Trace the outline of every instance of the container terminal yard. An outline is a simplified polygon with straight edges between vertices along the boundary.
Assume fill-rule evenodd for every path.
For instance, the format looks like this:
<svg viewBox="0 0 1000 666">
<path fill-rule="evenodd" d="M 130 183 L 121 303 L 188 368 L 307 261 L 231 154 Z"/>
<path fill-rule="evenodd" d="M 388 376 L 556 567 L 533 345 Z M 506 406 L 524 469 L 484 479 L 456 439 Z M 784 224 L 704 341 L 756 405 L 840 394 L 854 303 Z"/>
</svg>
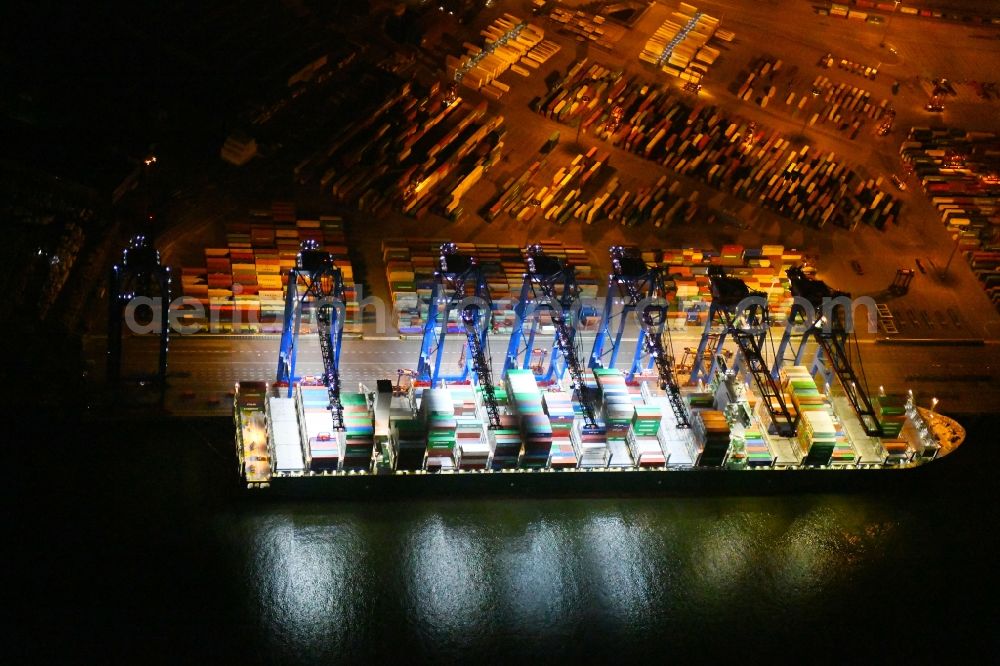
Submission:
<svg viewBox="0 0 1000 666">
<path fill-rule="evenodd" d="M 466 23 L 426 29 L 420 47 L 399 45 L 394 58 L 361 51 L 328 55 L 295 72 L 272 105 L 256 103 L 218 153 L 227 170 L 198 193 L 185 184 L 158 213 L 169 225 L 134 237 L 104 288 L 83 297 L 108 299 L 107 332 L 83 340 L 92 375 L 119 387 L 144 376 L 163 389 L 160 407 L 175 415 L 220 415 L 234 403 L 240 473 L 252 488 L 299 478 L 509 474 L 525 472 L 907 468 L 944 456 L 962 440 L 961 428 L 936 410 L 964 412 L 995 404 L 997 238 L 995 221 L 997 129 L 988 74 L 995 50 L 991 43 L 957 44 L 962 64 L 920 47 L 921 35 L 962 31 L 946 16 L 900 16 L 886 26 L 877 5 L 815 12 L 804 3 L 785 2 L 782 9 L 817 28 L 806 36 L 789 31 L 775 12 L 721 2 L 579 7 L 571 2 L 485 8 Z M 184 298 L 182 306 L 138 337 L 122 326 L 133 296 Z M 820 315 L 820 303 L 858 296 L 853 330 L 842 307 Z M 336 109 L 321 123 L 314 111 Z"/>
<path fill-rule="evenodd" d="M 2 400 L 30 436 L 11 439 L 12 581 L 20 593 L 13 662 L 146 661 L 158 653 L 193 662 L 431 662 L 475 653 L 492 662 L 650 662 L 669 654 L 698 664 L 747 645 L 761 661 L 869 660 L 948 663 L 967 651 L 978 664 L 996 641 L 981 599 L 998 570 L 983 537 L 992 531 L 1000 393 L 1000 2 L 985 0 L 179 0 L 135 3 L 14 3 L 1 49 L 0 203 L 7 376 Z M 885 621 L 920 615 L 918 632 Z"/>
<path fill-rule="evenodd" d="M 339 479 L 369 475 L 679 471 L 692 469 L 905 468 L 930 462 L 963 441 L 960 425 L 917 406 L 912 395 L 869 391 L 842 307 L 825 306 L 823 301 L 843 296 L 795 265 L 785 270 L 795 302 L 775 351 L 765 295 L 716 265 L 706 271 L 712 299 L 705 329 L 683 381 L 674 354 L 667 314 L 676 290 L 663 266 L 648 266 L 639 252 L 619 246 L 610 248 L 612 270 L 589 361 L 577 337 L 575 322 L 587 314 L 577 303 L 575 270 L 535 245 L 526 248 L 522 292 L 502 368 L 495 372 L 489 334 L 492 301 L 484 266 L 453 243 L 442 244 L 416 370 L 400 369 L 397 381 L 374 376 L 355 391 L 344 390 L 339 369 L 342 346 L 343 280 L 330 255 L 306 241 L 289 278 L 275 382 L 239 382 L 234 393 L 234 415 L 240 472 L 249 488 L 292 487 L 303 477 L 328 477 L 334 493 Z M 304 312 L 315 316 L 324 370 L 320 377 L 296 377 L 296 355 Z M 615 369 L 628 316 L 639 322 L 637 343 L 627 370 Z M 461 338 L 464 359 L 454 374 L 441 367 L 447 338 Z M 550 349 L 536 350 L 536 334 L 546 331 L 552 340 Z M 811 360 L 805 358 L 809 339 L 817 344 Z M 728 337 L 737 345 L 735 355 L 723 348 Z"/>
<path fill-rule="evenodd" d="M 690 5 L 653 3 L 624 22 L 567 6 L 540 7 L 526 20 L 502 7 L 478 20 L 462 46 L 441 36 L 427 42 L 444 74 L 396 79 L 372 74 L 364 113 L 318 139 L 306 158 L 295 163 L 296 201 L 278 201 L 220 225 L 199 244 L 172 234 L 158 242 L 177 271 L 171 276 L 146 240 L 136 239 L 111 278 L 107 373 L 117 379 L 130 349 L 174 389 L 172 411 L 209 411 L 233 407 L 239 474 L 249 488 L 293 488 L 315 478 L 331 488 L 352 478 L 561 474 L 635 472 L 660 484 L 676 472 L 907 469 L 946 455 L 964 440 L 961 426 L 936 411 L 939 396 L 951 403 L 975 389 L 989 403 L 994 320 L 982 302 L 995 302 L 995 132 L 920 126 L 911 99 L 956 107 L 950 121 L 975 123 L 979 108 L 966 100 L 968 90 L 931 77 L 899 83 L 901 62 L 921 60 L 901 34 L 882 62 L 860 64 L 878 51 L 847 53 L 790 41 L 764 51 L 746 48 L 763 16 Z M 193 336 L 178 336 L 162 324 L 156 349 L 121 332 L 126 294 L 183 296 L 178 322 Z M 910 252 L 900 235 L 951 236 L 955 248 L 945 260 L 871 262 L 874 247 L 893 257 Z M 222 149 L 223 160 L 247 169 L 260 160 L 253 143 L 233 135 Z M 167 348 L 187 362 L 170 378 Z M 965 302 L 947 289 L 975 289 L 986 291 Z M 950 270 L 957 251 L 974 275 Z M 847 289 L 862 298 L 848 308 L 823 305 L 850 299 Z M 892 132 L 902 138 L 899 150 L 881 145 Z M 301 215 L 297 203 L 309 208 L 336 212 Z M 872 23 L 854 9 L 844 19 Z M 828 37 L 845 30 L 831 22 Z"/>
</svg>

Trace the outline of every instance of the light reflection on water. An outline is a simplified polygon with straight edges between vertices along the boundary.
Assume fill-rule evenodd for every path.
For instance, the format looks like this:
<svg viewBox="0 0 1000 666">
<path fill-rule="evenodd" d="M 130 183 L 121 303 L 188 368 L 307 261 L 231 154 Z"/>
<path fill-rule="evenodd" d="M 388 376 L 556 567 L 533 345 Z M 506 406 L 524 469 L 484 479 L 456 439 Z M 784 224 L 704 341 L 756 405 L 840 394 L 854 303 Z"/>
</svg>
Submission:
<svg viewBox="0 0 1000 666">
<path fill-rule="evenodd" d="M 439 644 L 454 638 L 460 638 L 476 632 L 486 616 L 491 596 L 488 589 L 490 582 L 489 570 L 495 566 L 484 542 L 483 527 L 471 524 L 452 526 L 446 524 L 443 516 L 436 513 L 405 529 L 404 547 L 398 555 L 404 576 L 405 605 L 412 612 L 411 621 L 417 632 L 430 644 Z"/>
<path fill-rule="evenodd" d="M 366 576 L 363 570 L 367 545 L 352 521 L 316 520 L 308 515 L 304 518 L 268 516 L 251 529 L 249 553 L 252 559 L 247 575 L 249 591 L 261 610 L 262 623 L 278 643 L 304 651 L 322 650 L 331 645 L 342 645 L 362 621 L 363 585 Z"/>
<path fill-rule="evenodd" d="M 501 553 L 500 564 L 509 574 L 506 581 L 500 580 L 496 591 L 505 608 L 505 615 L 515 618 L 534 634 L 549 633 L 560 628 L 555 619 L 572 617 L 581 599 L 581 590 L 575 572 L 577 568 L 575 546 L 563 520 L 532 516 L 514 538 L 508 539 L 506 549 L 503 542 L 494 544 Z"/>
<path fill-rule="evenodd" d="M 659 531 L 648 527 L 639 528 L 629 516 L 617 511 L 612 513 L 600 512 L 586 521 L 581 539 L 582 548 L 589 562 L 588 577 L 600 608 L 622 628 L 634 627 L 649 617 L 653 600 L 660 591 L 661 583 L 659 575 L 662 554 L 656 543 Z"/>
<path fill-rule="evenodd" d="M 409 640 L 428 650 L 476 650 L 501 636 L 506 654 L 528 654 L 540 640 L 563 641 L 586 635 L 588 626 L 634 638 L 655 634 L 676 639 L 704 623 L 746 623 L 749 610 L 802 612 L 820 590 L 852 584 L 857 569 L 878 569 L 888 541 L 896 537 L 895 523 L 883 513 L 866 510 L 847 498 L 799 498 L 670 500 L 506 502 L 419 502 L 407 504 L 255 505 L 224 526 L 237 551 L 244 551 L 245 589 L 267 643 L 311 654 L 346 654 L 363 637 L 384 636 L 384 641 Z"/>
</svg>

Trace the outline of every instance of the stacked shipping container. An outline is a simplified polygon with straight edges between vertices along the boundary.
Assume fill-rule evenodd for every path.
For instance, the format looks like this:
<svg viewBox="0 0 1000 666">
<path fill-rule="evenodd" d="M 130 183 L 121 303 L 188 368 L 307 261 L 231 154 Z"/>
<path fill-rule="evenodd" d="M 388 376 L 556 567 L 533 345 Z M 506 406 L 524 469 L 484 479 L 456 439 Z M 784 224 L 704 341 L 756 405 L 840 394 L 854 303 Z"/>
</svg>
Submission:
<svg viewBox="0 0 1000 666">
<path fill-rule="evenodd" d="M 268 403 L 271 437 L 274 446 L 275 462 L 274 469 L 278 472 L 302 472 L 305 467 L 303 455 L 302 444 L 298 423 L 294 398 L 275 396 L 268 396 Z"/>
<path fill-rule="evenodd" d="M 439 267 L 440 246 L 444 239 L 389 239 L 382 242 L 382 250 L 395 320 L 400 334 L 418 334 L 422 332 L 435 279 L 434 274 Z M 459 250 L 477 257 L 487 276 L 492 300 L 494 332 L 509 333 L 514 323 L 514 302 L 520 295 L 525 267 L 523 249 L 517 246 L 507 245 L 459 243 Z M 547 254 L 563 260 L 576 268 L 582 298 L 596 298 L 598 281 L 588 261 L 585 250 L 578 246 L 568 247 L 553 241 L 543 241 L 542 245 Z M 449 323 L 449 330 L 456 333 L 461 332 L 457 311 Z"/>
<path fill-rule="evenodd" d="M 519 18 L 505 13 L 481 31 L 484 42 L 482 47 L 465 42 L 466 53 L 462 56 L 447 56 L 445 63 L 448 77 L 497 101 L 510 87 L 495 80 L 510 68 L 525 77 L 559 51 L 559 45 L 550 41 L 543 41 L 545 31 L 538 26 L 524 22 Z"/>
<path fill-rule="evenodd" d="M 635 77 L 627 77 L 581 60 L 571 67 L 567 76 L 540 100 L 538 109 L 541 114 L 567 124 L 580 123 L 583 131 L 592 131 L 597 137 L 740 198 L 760 204 L 808 226 L 821 227 L 828 223 L 852 229 L 861 222 L 879 228 L 898 219 L 901 203 L 881 188 L 878 183 L 842 163 L 834 154 L 817 154 L 806 146 L 797 150 L 777 132 L 759 129 L 739 117 L 728 117 L 718 106 L 691 102 L 665 86 L 655 87 Z"/>
<path fill-rule="evenodd" d="M 572 397 L 569 393 L 559 390 L 548 390 L 543 395 L 543 404 L 550 421 L 552 432 L 552 442 L 550 462 L 550 468 L 569 468 L 577 466 L 578 460 L 571 439 L 571 434 L 575 413 Z"/>
<path fill-rule="evenodd" d="M 915 174 L 924 192 L 939 211 L 946 228 L 956 237 L 955 242 L 995 306 L 1000 310 L 1000 136 L 991 132 L 972 132 L 957 128 L 912 128 L 900 150 L 902 160 Z"/>
<path fill-rule="evenodd" d="M 696 441 L 701 442 L 701 448 L 697 460 L 697 465 L 704 467 L 721 467 L 728 459 L 731 437 L 729 425 L 723 413 L 713 409 L 692 409 L 692 425 L 695 432 Z"/>
<path fill-rule="evenodd" d="M 341 401 L 343 411 L 344 431 L 342 435 L 344 439 L 344 452 L 342 470 L 370 470 L 372 465 L 374 444 L 374 416 L 371 410 L 366 396 L 361 393 L 351 392 L 345 393 L 341 392 Z"/>
<path fill-rule="evenodd" d="M 288 202 L 275 202 L 269 211 L 253 211 L 248 221 L 227 223 L 226 228 L 227 247 L 205 249 L 205 267 L 183 267 L 181 277 L 182 291 L 189 304 L 197 302 L 205 308 L 208 319 L 200 319 L 191 314 L 182 318 L 183 323 L 205 327 L 213 320 L 243 331 L 280 332 L 289 271 L 294 266 L 301 241 L 316 240 L 323 250 L 333 255 L 335 265 L 341 270 L 345 287 L 345 333 L 360 333 L 362 325 L 357 299 L 356 277 L 349 256 L 343 221 L 339 216 L 324 215 L 313 219 L 298 219 Z"/>
<path fill-rule="evenodd" d="M 316 472 L 340 470 L 341 462 L 341 439 L 333 428 L 332 418 L 329 409 L 329 395 L 325 386 L 313 386 L 298 384 L 295 389 L 296 401 L 302 440 L 307 443 L 306 460 L 309 470 Z"/>
<path fill-rule="evenodd" d="M 639 467 L 660 467 L 666 465 L 667 459 L 659 439 L 659 435 L 662 424 L 662 408 L 657 405 L 638 405 L 635 409 L 627 435 L 627 441 L 634 460 Z"/>
<path fill-rule="evenodd" d="M 679 10 L 672 13 L 656 30 L 646 43 L 638 59 L 660 68 L 663 72 L 687 82 L 699 83 L 704 75 L 720 54 L 719 49 L 708 46 L 708 41 L 714 37 L 719 25 L 718 19 L 697 11 L 696 7 L 681 2 Z M 732 35 L 726 31 L 727 41 L 731 41 Z"/>
<path fill-rule="evenodd" d="M 456 423 L 454 412 L 454 405 L 450 392 L 446 389 L 424 389 L 420 404 L 420 414 L 427 431 L 427 459 L 426 466 L 428 470 L 452 469 L 455 465 Z"/>
</svg>

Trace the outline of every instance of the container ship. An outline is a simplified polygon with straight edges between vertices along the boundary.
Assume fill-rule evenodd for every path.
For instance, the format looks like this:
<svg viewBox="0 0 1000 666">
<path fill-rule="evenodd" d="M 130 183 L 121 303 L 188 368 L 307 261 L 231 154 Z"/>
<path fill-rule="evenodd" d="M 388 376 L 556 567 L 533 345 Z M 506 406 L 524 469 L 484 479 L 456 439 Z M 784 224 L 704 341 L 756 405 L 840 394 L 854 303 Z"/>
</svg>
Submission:
<svg viewBox="0 0 1000 666">
<path fill-rule="evenodd" d="M 464 492 L 585 494 L 697 489 L 753 492 L 792 489 L 832 489 L 887 481 L 950 452 L 964 440 L 964 429 L 949 418 L 917 406 L 912 394 L 869 390 L 850 333 L 843 292 L 834 291 L 801 265 L 785 270 L 792 300 L 783 335 L 769 363 L 765 359 L 766 340 L 772 333 L 767 296 L 717 265 L 704 272 L 711 299 L 699 348 L 680 364 L 674 359 L 668 312 L 679 307 L 676 284 L 668 266 L 647 263 L 635 249 L 614 246 L 603 311 L 576 306 L 575 270 L 537 245 L 526 247 L 522 288 L 502 369 L 495 374 L 489 346 L 493 305 L 483 264 L 455 243 L 442 244 L 425 315 L 419 365 L 396 380 L 375 377 L 349 392 L 340 385 L 339 366 L 343 330 L 335 304 L 343 293 L 342 278 L 330 255 L 305 242 L 289 275 L 276 381 L 238 382 L 234 394 L 235 437 L 241 482 L 262 494 L 351 497 Z M 322 376 L 295 376 L 295 358 L 303 316 L 316 320 L 324 369 Z M 441 370 L 444 346 L 450 336 L 464 344 L 460 372 L 448 376 Z M 627 370 L 616 367 L 628 319 L 639 324 L 633 359 Z M 576 331 L 588 317 L 598 322 L 589 360 Z M 537 360 L 539 340 L 550 337 L 551 348 Z"/>
</svg>

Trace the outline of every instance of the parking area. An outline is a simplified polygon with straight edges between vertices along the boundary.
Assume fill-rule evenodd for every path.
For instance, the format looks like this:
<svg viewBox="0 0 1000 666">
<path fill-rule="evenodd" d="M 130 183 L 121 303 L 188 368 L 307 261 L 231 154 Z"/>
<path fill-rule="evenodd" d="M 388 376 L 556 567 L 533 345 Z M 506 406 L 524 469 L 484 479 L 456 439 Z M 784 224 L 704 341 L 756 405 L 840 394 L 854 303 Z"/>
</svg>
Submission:
<svg viewBox="0 0 1000 666">
<path fill-rule="evenodd" d="M 637 58 L 649 36 L 677 6 L 670 3 L 654 3 L 617 42 L 613 52 L 578 41 L 576 35 L 559 33 L 557 22 L 531 17 L 526 3 L 500 3 L 495 12 L 512 12 L 545 28 L 545 38 L 559 43 L 562 50 L 527 78 L 510 73 L 500 77 L 511 89 L 500 101 L 487 101 L 506 120 L 505 160 L 468 192 L 464 207 L 469 214 L 456 223 L 429 216 L 417 221 L 391 214 L 384 220 L 365 220 L 365 225 L 411 234 L 415 230 L 462 241 L 521 243 L 551 237 L 589 247 L 595 266 L 606 267 L 606 246 L 621 242 L 652 246 L 713 246 L 736 241 L 748 246 L 772 242 L 802 248 L 818 257 L 819 272 L 831 283 L 856 295 L 874 295 L 892 310 L 900 335 L 994 337 L 999 333 L 987 301 L 962 262 L 953 262 L 946 276 L 941 277 L 949 252 L 946 231 L 913 182 L 906 192 L 890 187 L 905 205 L 898 224 L 881 231 L 862 226 L 853 231 L 827 228 L 815 230 L 690 179 L 655 167 L 640 157 L 582 132 L 577 140 L 576 128 L 537 115 L 527 105 L 546 92 L 550 74 L 562 75 L 581 57 L 656 83 L 676 83 Z M 970 27 L 896 17 L 887 36 L 887 48 L 879 48 L 885 27 L 818 16 L 803 2 L 741 3 L 703 2 L 698 8 L 722 18 L 722 26 L 737 33 L 708 74 L 699 101 L 790 135 L 802 134 L 801 142 L 820 152 L 832 151 L 872 177 L 888 178 L 899 171 L 898 147 L 902 129 L 882 138 L 869 131 L 853 140 L 830 125 L 801 128 L 801 119 L 781 111 L 743 102 L 729 88 L 752 59 L 766 53 L 797 69 L 796 80 L 811 83 L 816 76 L 870 90 L 874 98 L 891 100 L 897 112 L 895 127 L 944 122 L 985 129 L 997 128 L 996 102 L 981 100 L 950 104 L 944 114 L 933 116 L 922 110 L 927 98 L 920 77 L 988 78 L 1000 54 L 1000 45 L 965 39 Z M 557 226 L 537 215 L 528 224 L 503 216 L 488 225 L 475 212 L 508 181 L 528 167 L 541 146 L 557 130 L 561 141 L 548 165 L 553 169 L 567 165 L 574 156 L 594 146 L 608 151 L 615 176 L 635 187 L 654 185 L 661 172 L 678 181 L 685 193 L 698 191 L 705 213 L 692 223 L 657 228 L 650 224 L 627 228 L 607 222 Z M 816 63 L 826 52 L 853 61 L 878 64 L 879 74 L 872 80 L 838 67 L 822 68 Z M 894 297 L 886 292 L 899 268 L 915 270 L 907 296 Z M 378 238 L 361 240 L 373 258 L 378 256 Z M 477 92 L 462 87 L 462 96 L 477 101 Z M 949 44 L 949 49 L 926 48 L 927 42 Z M 487 25 L 494 15 L 484 11 L 480 23 Z M 467 36 L 474 42 L 478 26 L 470 26 Z M 898 93 L 891 92 L 896 80 L 901 82 Z M 375 275 L 372 289 L 382 290 Z M 711 225 L 705 219 L 717 212 Z M 861 274 L 850 266 L 859 263 Z"/>
<path fill-rule="evenodd" d="M 829 227 L 817 229 L 658 165 L 586 132 L 535 113 L 528 105 L 582 57 L 657 85 L 679 83 L 638 58 L 650 36 L 677 7 L 676 3 L 655 2 L 629 27 L 617 32 L 613 49 L 601 48 L 569 31 L 560 32 L 560 22 L 532 16 L 530 1 L 512 0 L 483 11 L 472 25 L 439 28 L 410 72 L 427 81 L 443 76 L 443 58 L 435 74 L 428 53 L 441 50 L 440 31 L 452 33 L 451 43 L 483 43 L 479 31 L 506 12 L 538 24 L 561 49 L 527 77 L 509 71 L 499 78 L 510 90 L 497 101 L 460 85 L 459 94 L 470 103 L 487 102 L 490 112 L 504 117 L 503 158 L 463 196 L 464 216 L 453 222 L 430 213 L 417 220 L 392 210 L 378 215 L 342 208 L 352 246 L 371 269 L 366 274 L 370 293 L 387 299 L 389 290 L 380 267 L 382 238 L 418 235 L 484 243 L 524 244 L 550 238 L 586 247 L 597 273 L 608 270 L 607 246 L 622 243 L 648 247 L 720 247 L 731 242 L 754 248 L 769 242 L 802 249 L 815 259 L 821 276 L 834 287 L 884 302 L 901 337 L 1000 337 L 995 312 L 963 261 L 955 260 L 945 272 L 951 247 L 942 222 L 913 181 L 905 192 L 892 185 L 891 176 L 901 172 L 897 149 L 906 127 L 940 123 L 979 129 L 1000 129 L 1000 103 L 961 93 L 948 101 L 944 114 L 928 114 L 925 81 L 946 78 L 971 91 L 966 81 L 989 81 L 1000 58 L 1000 41 L 974 38 L 989 28 L 895 17 L 890 27 L 817 15 L 808 2 L 780 0 L 765 3 L 697 2 L 699 9 L 721 19 L 722 27 L 735 33 L 734 41 L 719 45 L 721 55 L 710 69 L 696 102 L 786 136 L 797 150 L 807 145 L 817 154 L 832 153 L 867 177 L 878 178 L 903 205 L 899 219 L 880 230 L 861 224 L 853 230 Z M 697 196 L 698 214 L 688 221 L 661 226 L 642 224 L 627 227 L 607 219 L 585 224 L 574 220 L 560 226 L 538 214 L 523 222 L 503 214 L 489 224 L 476 213 L 532 164 L 540 148 L 555 131 L 561 136 L 540 177 L 549 177 L 594 146 L 608 153 L 610 172 L 629 192 L 654 186 L 665 173 L 681 197 Z M 889 99 L 896 111 L 894 132 L 878 137 L 872 120 L 853 139 L 831 123 L 802 126 L 803 115 L 738 99 L 732 87 L 751 62 L 763 56 L 780 59 L 796 90 L 807 89 L 819 75 L 833 84 L 864 88 L 876 100 Z M 301 209 L 324 212 L 337 207 L 326 192 L 313 183 L 279 186 L 280 178 L 261 178 L 268 165 L 251 165 L 245 176 L 255 182 L 226 186 L 217 198 L 231 201 L 234 191 L 252 207 L 279 197 L 294 199 Z M 818 60 L 828 52 L 836 58 L 878 66 L 874 80 L 837 66 L 822 68 Z M 915 271 L 908 293 L 900 297 L 887 292 L 899 268 Z M 171 249 L 181 257 L 188 239 L 215 238 L 219 232 L 206 229 L 177 240 Z M 560 3 L 574 12 L 583 3 Z M 217 225 L 217 216 L 206 216 L 206 225 Z"/>
</svg>

